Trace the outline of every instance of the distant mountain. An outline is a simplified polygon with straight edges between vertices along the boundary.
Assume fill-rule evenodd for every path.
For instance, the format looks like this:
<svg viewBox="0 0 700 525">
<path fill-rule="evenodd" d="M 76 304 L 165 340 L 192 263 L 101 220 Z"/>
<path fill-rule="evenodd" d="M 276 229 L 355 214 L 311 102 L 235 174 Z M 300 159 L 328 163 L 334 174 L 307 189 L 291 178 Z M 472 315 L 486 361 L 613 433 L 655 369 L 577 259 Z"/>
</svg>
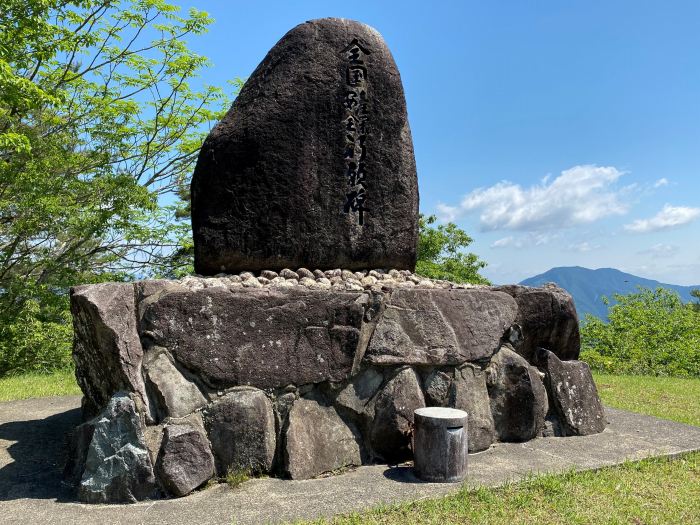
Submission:
<svg viewBox="0 0 700 525">
<path fill-rule="evenodd" d="M 540 286 L 545 283 L 552 282 L 567 290 L 574 298 L 579 318 L 583 320 L 586 313 L 590 313 L 603 319 L 607 319 L 607 306 L 603 304 L 602 297 L 606 296 L 612 299 L 612 294 L 626 294 L 638 292 L 637 286 L 654 289 L 660 286 L 677 292 L 683 301 L 688 302 L 692 299 L 690 291 L 700 286 L 684 286 L 667 284 L 626 273 L 616 269 L 604 268 L 594 270 L 581 267 L 557 267 L 539 275 L 523 280 L 520 284 L 531 286 Z"/>
</svg>

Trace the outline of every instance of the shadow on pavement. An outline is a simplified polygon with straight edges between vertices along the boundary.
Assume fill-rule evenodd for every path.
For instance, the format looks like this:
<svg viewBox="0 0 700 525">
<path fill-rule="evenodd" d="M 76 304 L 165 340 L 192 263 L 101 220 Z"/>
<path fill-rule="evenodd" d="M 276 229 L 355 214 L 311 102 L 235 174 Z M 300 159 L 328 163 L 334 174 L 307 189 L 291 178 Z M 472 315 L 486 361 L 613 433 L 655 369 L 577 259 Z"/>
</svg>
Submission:
<svg viewBox="0 0 700 525">
<path fill-rule="evenodd" d="M 391 466 L 384 471 L 383 475 L 387 478 L 394 481 L 405 483 L 410 483 L 417 484 L 425 482 L 416 477 L 412 466 L 406 465 L 399 465 L 397 466 Z"/>
<path fill-rule="evenodd" d="M 6 450 L 14 461 L 0 468 L 0 502 L 24 498 L 43 499 L 58 499 L 64 501 L 75 501 L 74 490 L 62 484 L 62 473 L 66 459 L 66 434 L 81 422 L 81 410 L 77 408 L 42 419 L 29 419 L 25 421 L 14 421 L 0 424 L 0 439 L 17 442 L 9 446 Z"/>
</svg>

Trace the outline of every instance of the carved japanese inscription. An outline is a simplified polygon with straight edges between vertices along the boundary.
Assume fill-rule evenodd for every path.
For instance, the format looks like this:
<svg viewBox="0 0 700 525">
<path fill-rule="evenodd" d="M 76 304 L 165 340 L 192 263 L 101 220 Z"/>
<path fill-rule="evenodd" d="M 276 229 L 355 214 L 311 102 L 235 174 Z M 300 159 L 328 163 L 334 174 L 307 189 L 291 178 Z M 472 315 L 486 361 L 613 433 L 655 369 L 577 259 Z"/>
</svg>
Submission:
<svg viewBox="0 0 700 525">
<path fill-rule="evenodd" d="M 360 226 L 364 225 L 365 213 L 369 211 L 366 205 L 368 195 L 366 184 L 367 171 L 366 162 L 368 145 L 367 140 L 369 124 L 369 102 L 367 82 L 367 69 L 363 58 L 371 52 L 361 45 L 357 39 L 353 39 L 343 52 L 346 63 L 346 68 L 344 76 L 346 89 L 343 101 L 345 143 L 344 154 L 346 179 L 348 188 L 345 196 L 344 213 L 357 213 L 357 219 Z"/>
</svg>

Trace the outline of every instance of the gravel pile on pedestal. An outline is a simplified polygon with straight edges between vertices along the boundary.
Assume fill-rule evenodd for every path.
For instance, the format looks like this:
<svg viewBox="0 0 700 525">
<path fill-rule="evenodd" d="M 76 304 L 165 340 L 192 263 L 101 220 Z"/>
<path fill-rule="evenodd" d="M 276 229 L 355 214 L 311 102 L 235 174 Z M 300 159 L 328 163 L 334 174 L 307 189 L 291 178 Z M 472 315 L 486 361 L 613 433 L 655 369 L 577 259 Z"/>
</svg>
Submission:
<svg viewBox="0 0 700 525">
<path fill-rule="evenodd" d="M 172 281 L 193 290 L 202 288 L 221 287 L 233 289 L 239 288 L 292 287 L 304 287 L 312 289 L 342 291 L 385 291 L 397 288 L 413 288 L 466 289 L 485 287 L 485 285 L 477 285 L 465 283 L 455 283 L 445 280 L 430 279 L 407 270 L 383 269 L 356 271 L 341 269 L 325 270 L 301 268 L 294 270 L 284 269 L 279 272 L 268 270 L 253 273 L 248 271 L 232 274 L 221 273 L 211 277 L 197 275 L 185 277 L 177 281 Z"/>
</svg>

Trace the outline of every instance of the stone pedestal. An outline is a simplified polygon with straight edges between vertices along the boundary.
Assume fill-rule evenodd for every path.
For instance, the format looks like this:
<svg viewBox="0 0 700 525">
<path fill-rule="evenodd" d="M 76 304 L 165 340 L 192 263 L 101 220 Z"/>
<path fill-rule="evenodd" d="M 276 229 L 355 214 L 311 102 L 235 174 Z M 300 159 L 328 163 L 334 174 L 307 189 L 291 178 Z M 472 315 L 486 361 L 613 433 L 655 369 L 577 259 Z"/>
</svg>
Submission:
<svg viewBox="0 0 700 525">
<path fill-rule="evenodd" d="M 77 429 L 71 471 L 84 501 L 134 501 L 155 494 L 183 496 L 215 474 L 232 470 L 304 479 L 371 462 L 398 463 L 412 459 L 410 443 L 416 409 L 439 406 L 457 409 L 458 420 L 442 419 L 435 424 L 416 415 L 416 462 L 423 478 L 433 481 L 457 481 L 462 478 L 467 441 L 473 452 L 487 449 L 495 441 L 524 441 L 538 436 L 545 427 L 545 417 L 566 418 L 568 407 L 575 407 L 574 418 L 561 421 L 580 434 L 602 430 L 605 422 L 599 419 L 592 379 L 577 361 L 559 362 L 557 355 L 578 355 L 578 332 L 553 332 L 558 319 L 549 308 L 553 301 L 572 300 L 560 289 L 526 289 L 530 301 L 540 301 L 540 317 L 518 325 L 522 305 L 510 294 L 493 287 L 461 285 L 419 277 L 406 271 L 299 270 L 295 271 L 248 273 L 207 278 L 187 277 L 180 280 L 97 284 L 73 288 L 70 296 L 75 328 L 74 357 L 78 382 L 85 396 L 85 418 L 101 415 Z M 534 326 L 558 353 L 533 363 L 519 353 Z M 110 458 L 99 455 L 107 444 L 125 455 L 124 465 L 137 465 L 144 474 L 139 479 L 102 474 L 113 472 Z M 126 396 L 129 400 L 131 429 L 126 438 L 112 407 Z M 421 446 L 421 431 L 434 445 Z M 137 445 L 139 457 L 125 456 Z M 97 422 L 104 422 L 104 432 L 95 430 Z M 525 339 L 509 337 L 517 330 Z"/>
<path fill-rule="evenodd" d="M 428 407 L 415 410 L 414 415 L 414 435 L 413 439 L 414 467 L 416 475 L 422 480 L 432 482 L 460 482 L 464 480 L 467 474 L 468 438 L 467 432 L 468 414 L 462 410 L 440 407 Z"/>
</svg>

